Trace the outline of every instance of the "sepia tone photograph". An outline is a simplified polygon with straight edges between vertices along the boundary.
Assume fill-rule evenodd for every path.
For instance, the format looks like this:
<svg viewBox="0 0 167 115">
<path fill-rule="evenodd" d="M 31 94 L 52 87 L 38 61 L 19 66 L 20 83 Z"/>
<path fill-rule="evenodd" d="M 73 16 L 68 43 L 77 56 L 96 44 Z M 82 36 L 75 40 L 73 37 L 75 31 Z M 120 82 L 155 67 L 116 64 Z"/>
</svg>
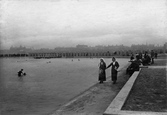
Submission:
<svg viewBox="0 0 167 115">
<path fill-rule="evenodd" d="M 167 115 L 167 89 L 166 85 L 167 67 L 167 0 L 0 0 L 0 115 Z"/>
</svg>

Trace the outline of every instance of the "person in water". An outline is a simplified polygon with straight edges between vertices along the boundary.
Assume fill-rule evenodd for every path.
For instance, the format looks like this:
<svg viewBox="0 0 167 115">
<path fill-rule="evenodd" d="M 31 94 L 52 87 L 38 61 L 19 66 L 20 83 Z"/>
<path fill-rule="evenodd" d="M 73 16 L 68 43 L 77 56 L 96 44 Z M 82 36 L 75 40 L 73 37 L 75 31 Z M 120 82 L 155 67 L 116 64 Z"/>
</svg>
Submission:
<svg viewBox="0 0 167 115">
<path fill-rule="evenodd" d="M 106 64 L 102 58 L 100 59 L 99 68 L 99 76 L 98 80 L 101 81 L 98 83 L 103 83 L 103 81 L 106 81 L 106 74 L 105 70 L 106 68 Z"/>
<path fill-rule="evenodd" d="M 117 76 L 119 65 L 119 63 L 117 62 L 115 57 L 113 57 L 112 60 L 112 62 L 108 65 L 106 69 L 110 67 L 111 66 L 112 66 L 111 69 L 111 78 L 113 82 L 113 84 L 115 84 L 117 80 Z"/>
<path fill-rule="evenodd" d="M 24 75 L 25 75 L 27 74 L 23 72 L 23 69 L 21 69 L 18 73 L 19 78 L 20 77 Z"/>
</svg>

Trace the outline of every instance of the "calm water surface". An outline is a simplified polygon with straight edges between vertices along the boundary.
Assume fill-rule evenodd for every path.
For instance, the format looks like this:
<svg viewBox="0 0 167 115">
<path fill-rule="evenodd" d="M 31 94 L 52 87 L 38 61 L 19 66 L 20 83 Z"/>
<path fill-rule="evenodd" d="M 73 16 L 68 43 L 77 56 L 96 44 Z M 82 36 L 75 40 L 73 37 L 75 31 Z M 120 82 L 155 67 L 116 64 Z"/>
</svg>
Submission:
<svg viewBox="0 0 167 115">
<path fill-rule="evenodd" d="M 98 82 L 98 67 L 99 59 L 96 58 L 92 59 L 80 59 L 80 61 L 77 59 L 41 59 L 19 58 L 4 58 L 0 60 L 0 65 L 1 63 L 0 70 L 0 114 L 3 115 L 44 115 L 48 114 L 57 109 L 63 104 L 68 102 L 72 98 L 87 89 L 91 86 Z M 124 59 L 118 58 L 117 60 L 120 64 L 120 69 L 127 64 L 129 59 Z M 17 77 L 17 73 L 22 67 L 27 74 L 27 75 L 21 78 Z M 111 61 L 111 59 L 105 59 L 107 66 Z M 108 77 L 110 75 L 110 68 L 106 72 Z"/>
</svg>

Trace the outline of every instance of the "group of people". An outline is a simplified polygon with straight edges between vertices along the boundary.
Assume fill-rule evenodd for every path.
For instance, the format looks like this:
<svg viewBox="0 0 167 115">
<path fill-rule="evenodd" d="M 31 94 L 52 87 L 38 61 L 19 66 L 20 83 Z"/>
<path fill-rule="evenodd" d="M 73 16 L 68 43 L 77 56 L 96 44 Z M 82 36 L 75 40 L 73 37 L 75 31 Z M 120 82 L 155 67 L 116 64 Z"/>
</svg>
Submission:
<svg viewBox="0 0 167 115">
<path fill-rule="evenodd" d="M 126 73 L 129 74 L 130 77 L 135 71 L 139 71 L 140 65 L 147 65 L 154 64 L 154 58 L 158 58 L 157 57 L 158 54 L 152 50 L 151 50 L 150 54 L 146 51 L 143 55 L 142 53 L 136 54 L 135 58 L 133 54 L 132 54 L 130 58 L 130 61 L 128 62 L 132 62 L 131 63 L 126 70 Z M 113 82 L 113 84 L 115 84 L 117 80 L 117 72 L 118 74 L 119 63 L 117 62 L 115 56 L 114 58 L 113 56 L 112 61 L 107 67 L 105 62 L 104 59 L 101 58 L 100 60 L 99 67 L 99 75 L 98 79 L 100 82 L 98 83 L 103 83 L 103 81 L 106 81 L 106 74 L 105 70 L 111 67 L 111 79 Z"/>
<path fill-rule="evenodd" d="M 139 71 L 139 66 L 141 65 L 145 65 L 143 66 L 147 65 L 154 64 L 154 58 L 157 58 L 157 54 L 158 55 L 156 51 L 155 53 L 152 49 L 150 53 L 150 54 L 146 51 L 143 55 L 141 52 L 138 54 L 136 54 L 136 59 L 135 59 L 133 54 L 131 55 L 130 60 L 131 63 L 127 69 L 126 72 L 128 74 L 131 76 L 134 72 L 135 71 Z"/>
<path fill-rule="evenodd" d="M 138 56 L 138 57 L 141 61 L 143 65 L 147 65 L 154 64 L 154 57 L 156 59 L 158 55 L 158 53 L 153 50 L 152 49 L 150 53 L 149 54 L 146 50 L 143 54 L 141 52 L 138 54 L 135 55 Z M 132 53 L 130 60 L 133 60 L 134 59 L 134 55 Z"/>
<path fill-rule="evenodd" d="M 101 81 L 98 83 L 103 83 L 103 81 L 106 81 L 106 74 L 105 70 L 111 67 L 111 78 L 113 82 L 113 84 L 115 84 L 117 80 L 117 76 L 119 65 L 118 61 L 117 63 L 115 56 L 114 58 L 113 56 L 112 61 L 107 67 L 105 62 L 104 59 L 101 58 L 100 60 L 99 67 L 99 79 L 97 80 Z"/>
<path fill-rule="evenodd" d="M 130 77 L 135 71 L 139 71 L 139 68 L 142 63 L 141 59 L 140 61 L 140 56 L 138 55 L 136 55 L 136 59 L 131 57 L 129 62 L 131 62 L 131 63 L 126 70 L 126 74 L 129 74 Z"/>
</svg>

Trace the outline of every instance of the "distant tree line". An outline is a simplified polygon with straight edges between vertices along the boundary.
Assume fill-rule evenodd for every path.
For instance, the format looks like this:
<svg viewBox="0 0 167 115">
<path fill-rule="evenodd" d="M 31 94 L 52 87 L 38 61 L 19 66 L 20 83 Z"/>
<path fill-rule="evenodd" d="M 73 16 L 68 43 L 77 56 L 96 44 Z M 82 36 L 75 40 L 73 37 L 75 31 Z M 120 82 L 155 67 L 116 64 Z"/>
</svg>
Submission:
<svg viewBox="0 0 167 115">
<path fill-rule="evenodd" d="M 131 45 L 130 47 L 128 46 L 120 45 L 104 46 L 100 46 L 90 47 L 86 45 L 78 45 L 75 47 L 58 47 L 54 49 L 49 49 L 45 48 L 39 49 L 35 49 L 27 48 L 22 46 L 16 47 L 12 47 L 8 50 L 1 50 L 0 53 L 0 57 L 30 57 L 41 58 L 58 58 L 62 57 L 66 58 L 71 57 L 101 57 L 120 56 L 129 56 L 132 54 L 140 53 L 144 53 L 145 51 L 149 52 L 152 50 L 153 50 L 158 53 L 167 53 L 166 47 L 166 43 L 165 42 L 164 46 L 146 45 Z"/>
</svg>

